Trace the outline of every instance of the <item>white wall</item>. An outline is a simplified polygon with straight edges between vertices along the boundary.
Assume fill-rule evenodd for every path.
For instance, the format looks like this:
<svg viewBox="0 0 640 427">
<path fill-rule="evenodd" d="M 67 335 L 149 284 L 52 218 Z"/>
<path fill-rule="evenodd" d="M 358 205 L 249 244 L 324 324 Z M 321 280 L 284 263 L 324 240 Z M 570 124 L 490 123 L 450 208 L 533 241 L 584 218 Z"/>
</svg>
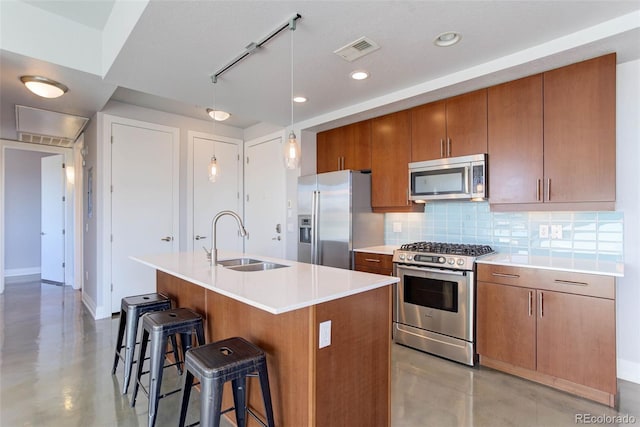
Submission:
<svg viewBox="0 0 640 427">
<path fill-rule="evenodd" d="M 95 318 L 97 308 L 103 304 L 98 282 L 98 247 L 97 212 L 102 203 L 97 198 L 97 175 L 99 171 L 98 154 L 98 131 L 101 127 L 102 118 L 94 114 L 84 132 L 84 141 L 85 151 L 82 178 L 83 213 L 82 217 L 83 253 L 83 272 L 82 277 L 83 301 Z M 90 207 L 89 196 L 92 200 Z M 93 212 L 89 215 L 89 208 Z"/>
<path fill-rule="evenodd" d="M 16 149 L 6 149 L 5 155 L 5 276 L 14 276 L 40 274 L 41 260 L 41 158 L 52 154 Z"/>
<path fill-rule="evenodd" d="M 618 377 L 640 384 L 640 251 L 638 247 L 638 241 L 640 237 L 640 175 L 638 171 L 640 156 L 640 60 L 617 65 L 617 180 L 617 197 L 616 209 L 624 213 L 624 242 L 625 276 L 617 280 L 617 341 Z"/>
</svg>

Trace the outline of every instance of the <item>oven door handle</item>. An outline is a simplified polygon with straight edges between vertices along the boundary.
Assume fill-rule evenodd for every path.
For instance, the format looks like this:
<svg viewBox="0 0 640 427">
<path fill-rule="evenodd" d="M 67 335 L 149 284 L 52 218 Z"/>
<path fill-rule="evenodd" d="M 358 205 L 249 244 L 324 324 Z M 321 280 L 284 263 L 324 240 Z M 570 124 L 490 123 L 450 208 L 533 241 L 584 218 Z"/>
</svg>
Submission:
<svg viewBox="0 0 640 427">
<path fill-rule="evenodd" d="M 405 270 L 423 272 L 428 272 L 442 274 L 451 275 L 464 276 L 466 272 L 465 271 L 449 270 L 444 271 L 442 270 L 425 267 L 418 267 L 403 265 L 398 265 L 397 268 L 398 272 L 401 270 Z"/>
</svg>

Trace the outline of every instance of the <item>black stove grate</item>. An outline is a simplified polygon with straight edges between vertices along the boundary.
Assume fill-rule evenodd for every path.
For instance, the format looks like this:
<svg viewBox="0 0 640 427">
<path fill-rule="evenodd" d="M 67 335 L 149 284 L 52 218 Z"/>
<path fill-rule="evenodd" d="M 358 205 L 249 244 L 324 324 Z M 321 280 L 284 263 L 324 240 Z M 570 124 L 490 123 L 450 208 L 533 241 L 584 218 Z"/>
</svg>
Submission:
<svg viewBox="0 0 640 427">
<path fill-rule="evenodd" d="M 456 255 L 475 256 L 479 256 L 495 252 L 490 246 L 486 245 L 462 244 L 456 244 L 436 242 L 416 242 L 402 245 L 400 249 L 404 251 L 419 252 Z"/>
</svg>

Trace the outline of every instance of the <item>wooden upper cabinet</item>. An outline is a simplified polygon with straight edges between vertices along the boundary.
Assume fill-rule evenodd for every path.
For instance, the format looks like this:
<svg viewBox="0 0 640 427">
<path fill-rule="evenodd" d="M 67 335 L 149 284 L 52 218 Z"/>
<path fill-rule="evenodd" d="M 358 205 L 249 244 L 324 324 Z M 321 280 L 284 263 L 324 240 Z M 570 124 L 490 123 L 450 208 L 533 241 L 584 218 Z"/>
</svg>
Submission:
<svg viewBox="0 0 640 427">
<path fill-rule="evenodd" d="M 492 203 L 542 203 L 543 155 L 543 78 L 540 74 L 488 88 L 488 140 L 489 198 Z"/>
<path fill-rule="evenodd" d="M 349 169 L 356 170 L 367 170 L 371 168 L 371 120 L 364 121 L 318 133 L 317 136 L 317 173 Z"/>
<path fill-rule="evenodd" d="M 615 202 L 615 174 L 616 157 L 615 142 L 616 62 L 616 54 L 607 55 L 557 69 L 544 73 L 544 162 L 546 193 L 546 202 Z"/>
<path fill-rule="evenodd" d="M 445 157 L 446 121 L 446 106 L 444 101 L 441 101 L 419 106 L 411 109 L 411 161 L 419 161 L 437 159 Z"/>
<path fill-rule="evenodd" d="M 411 110 L 412 132 L 412 161 L 432 160 L 441 158 L 483 153 L 487 152 L 487 90 L 483 89 L 444 100 L 416 107 Z"/>
<path fill-rule="evenodd" d="M 399 112 L 372 119 L 372 150 L 371 154 L 372 186 L 372 205 L 373 209 L 394 211 L 411 210 L 412 204 L 408 198 L 408 163 L 410 162 L 411 144 L 410 124 L 411 118 L 409 110 Z"/>
</svg>

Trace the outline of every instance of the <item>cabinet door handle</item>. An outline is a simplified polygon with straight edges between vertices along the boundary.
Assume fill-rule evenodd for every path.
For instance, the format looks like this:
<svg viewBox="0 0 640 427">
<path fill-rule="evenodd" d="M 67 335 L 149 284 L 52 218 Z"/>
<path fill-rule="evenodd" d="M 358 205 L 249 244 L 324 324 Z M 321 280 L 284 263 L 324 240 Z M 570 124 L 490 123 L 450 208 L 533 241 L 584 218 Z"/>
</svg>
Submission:
<svg viewBox="0 0 640 427">
<path fill-rule="evenodd" d="M 532 314 L 533 310 L 532 304 L 533 302 L 533 291 L 529 291 L 528 294 L 528 316 L 531 317 L 533 313 Z"/>
<path fill-rule="evenodd" d="M 492 276 L 508 278 L 516 278 L 516 279 L 520 277 L 519 275 L 515 274 L 500 273 L 492 272 Z"/>
<path fill-rule="evenodd" d="M 445 157 L 444 152 L 444 139 L 442 139 L 440 140 L 441 146 L 441 158 Z"/>
<path fill-rule="evenodd" d="M 551 180 L 552 179 L 548 178 L 547 183 L 547 201 L 551 201 Z"/>
<path fill-rule="evenodd" d="M 541 179 L 539 179 L 537 180 L 536 191 L 536 199 L 537 201 L 541 201 Z"/>
<path fill-rule="evenodd" d="M 543 292 L 539 292 L 539 314 L 540 318 L 543 318 L 544 311 L 543 308 Z"/>
<path fill-rule="evenodd" d="M 407 201 L 407 205 L 408 207 L 411 203 L 409 189 L 408 187 L 406 191 L 407 199 L 406 197 Z"/>
<path fill-rule="evenodd" d="M 563 284 L 581 286 L 588 286 L 589 284 L 585 282 L 569 281 L 567 280 L 555 279 L 554 282 L 559 284 Z"/>
<path fill-rule="evenodd" d="M 447 157 L 451 157 L 451 138 L 447 138 Z"/>
<path fill-rule="evenodd" d="M 340 159 L 342 158 L 338 157 L 337 160 L 337 170 L 341 170 L 341 164 Z"/>
<path fill-rule="evenodd" d="M 341 158 L 342 166 L 342 170 L 346 169 L 345 168 L 344 163 L 344 157 Z"/>
<path fill-rule="evenodd" d="M 379 263 L 382 261 L 378 259 L 366 258 L 365 257 L 365 261 L 370 262 L 374 262 Z"/>
</svg>

